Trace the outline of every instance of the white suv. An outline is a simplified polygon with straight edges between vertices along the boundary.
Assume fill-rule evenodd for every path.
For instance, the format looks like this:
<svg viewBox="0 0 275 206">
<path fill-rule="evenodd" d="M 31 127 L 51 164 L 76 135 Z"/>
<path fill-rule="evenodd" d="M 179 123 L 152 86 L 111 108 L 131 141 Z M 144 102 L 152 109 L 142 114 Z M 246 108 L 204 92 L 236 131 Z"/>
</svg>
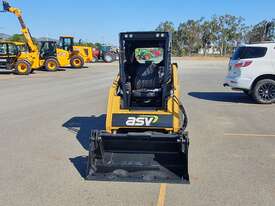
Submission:
<svg viewBox="0 0 275 206">
<path fill-rule="evenodd" d="M 258 103 L 265 104 L 275 103 L 275 43 L 260 43 L 258 44 L 250 44 L 242 46 L 237 48 L 235 52 L 231 58 L 229 64 L 228 74 L 225 80 L 224 86 L 228 86 L 235 90 L 240 90 L 244 91 L 247 95 L 252 96 Z"/>
</svg>

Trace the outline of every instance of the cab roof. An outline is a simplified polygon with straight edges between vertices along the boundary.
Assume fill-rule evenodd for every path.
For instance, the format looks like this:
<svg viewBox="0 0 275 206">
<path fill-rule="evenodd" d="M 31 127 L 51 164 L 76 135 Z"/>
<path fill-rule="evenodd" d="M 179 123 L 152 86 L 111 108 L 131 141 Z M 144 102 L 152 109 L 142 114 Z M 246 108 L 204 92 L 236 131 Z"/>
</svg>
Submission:
<svg viewBox="0 0 275 206">
<path fill-rule="evenodd" d="M 15 44 L 19 43 L 19 42 L 15 42 L 7 40 L 0 40 L 0 43 L 6 43 L 11 44 Z M 22 42 L 20 42 L 20 43 L 21 43 Z"/>
<path fill-rule="evenodd" d="M 171 35 L 169 32 L 164 32 L 150 31 L 146 31 L 144 32 L 124 32 L 120 33 L 120 38 L 124 40 L 158 40 L 169 39 Z"/>
<path fill-rule="evenodd" d="M 60 36 L 60 38 L 75 38 L 72 36 L 68 36 L 64 35 L 66 36 Z"/>
</svg>

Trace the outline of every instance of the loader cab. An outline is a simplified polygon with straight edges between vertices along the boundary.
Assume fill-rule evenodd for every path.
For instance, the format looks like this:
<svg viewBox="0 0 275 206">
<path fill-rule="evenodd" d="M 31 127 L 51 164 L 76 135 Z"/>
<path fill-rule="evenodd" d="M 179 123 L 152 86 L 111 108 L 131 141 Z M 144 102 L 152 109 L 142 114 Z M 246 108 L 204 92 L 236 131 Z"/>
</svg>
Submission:
<svg viewBox="0 0 275 206">
<path fill-rule="evenodd" d="M 57 54 L 56 53 L 57 43 L 54 41 L 41 41 L 40 44 L 40 57 L 41 59 L 45 59 L 49 57 L 56 57 Z"/>
<path fill-rule="evenodd" d="M 16 45 L 19 51 L 19 52 L 24 53 L 30 52 L 29 51 L 28 47 L 25 43 L 21 42 L 14 42 Z"/>
<path fill-rule="evenodd" d="M 0 55 L 1 57 L 6 56 L 17 56 L 19 54 L 19 50 L 16 44 L 11 42 L 0 42 Z"/>
<path fill-rule="evenodd" d="M 61 36 L 59 40 L 59 48 L 67 51 L 73 51 L 74 41 L 74 37 L 66 36 Z"/>
<path fill-rule="evenodd" d="M 166 109 L 167 101 L 172 86 L 171 79 L 171 35 L 167 32 L 133 32 L 129 33 L 120 33 L 120 83 L 122 91 L 123 102 L 122 107 L 125 109 L 150 109 L 148 110 L 157 109 Z"/>
<path fill-rule="evenodd" d="M 16 60 L 20 53 L 20 52 L 16 44 L 12 42 L 0 42 L 0 69 L 3 69 L 7 70 L 12 69 L 11 67 L 12 65 Z"/>
</svg>

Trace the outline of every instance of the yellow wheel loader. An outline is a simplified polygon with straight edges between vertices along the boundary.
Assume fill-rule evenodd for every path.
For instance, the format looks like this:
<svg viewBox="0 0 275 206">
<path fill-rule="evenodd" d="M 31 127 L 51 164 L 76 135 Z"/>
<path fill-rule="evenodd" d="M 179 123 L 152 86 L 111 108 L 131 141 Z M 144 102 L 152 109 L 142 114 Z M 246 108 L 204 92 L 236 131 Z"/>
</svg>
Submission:
<svg viewBox="0 0 275 206">
<path fill-rule="evenodd" d="M 177 64 L 171 64 L 171 34 L 166 32 L 129 32 L 120 34 L 120 46 L 119 73 L 112 85 L 109 92 L 108 105 L 106 121 L 106 131 L 92 131 L 87 168 L 87 180 L 131 181 L 152 182 L 164 182 L 189 183 L 188 164 L 188 155 L 189 141 L 188 134 L 185 130 L 187 125 L 187 116 L 184 108 L 180 100 L 180 83 L 178 77 L 178 69 Z"/>
<path fill-rule="evenodd" d="M 70 65 L 75 68 L 79 68 L 83 67 L 85 63 L 89 63 L 92 62 L 93 58 L 92 47 L 84 46 L 76 46 L 74 43 L 74 37 L 70 36 L 61 36 L 59 39 L 59 45 L 57 51 L 57 56 L 60 58 L 66 56 L 69 61 Z"/>
<path fill-rule="evenodd" d="M 92 54 L 86 53 L 83 47 L 74 45 L 74 37 L 70 36 L 62 36 L 59 38 L 59 42 L 57 50 L 57 56 L 63 60 L 63 61 L 68 60 L 70 65 L 74 68 L 82 68 L 86 62 L 88 62 L 91 54 L 92 57 Z"/>
</svg>

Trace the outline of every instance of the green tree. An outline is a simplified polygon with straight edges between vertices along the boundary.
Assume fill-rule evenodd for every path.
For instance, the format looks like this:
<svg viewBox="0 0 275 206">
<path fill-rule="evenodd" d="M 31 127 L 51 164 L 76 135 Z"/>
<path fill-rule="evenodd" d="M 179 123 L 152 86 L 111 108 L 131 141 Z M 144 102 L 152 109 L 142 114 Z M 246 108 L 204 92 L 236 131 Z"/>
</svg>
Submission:
<svg viewBox="0 0 275 206">
<path fill-rule="evenodd" d="M 212 47 L 215 46 L 215 43 L 217 40 L 218 25 L 216 19 L 212 19 L 212 20 L 202 22 L 201 26 L 202 38 L 201 37 L 203 52 L 205 56 L 206 54 L 206 50 L 212 46 Z"/>
<path fill-rule="evenodd" d="M 169 32 L 173 33 L 175 30 L 174 24 L 173 23 L 169 21 L 165 21 L 165 22 L 160 23 L 156 29 L 156 31 L 165 32 Z"/>
<path fill-rule="evenodd" d="M 226 15 L 217 17 L 213 17 L 213 21 L 217 22 L 218 29 L 216 33 L 217 44 L 219 48 L 220 52 L 221 55 L 224 56 L 228 54 L 230 52 L 232 52 L 232 50 L 237 44 L 239 42 L 244 38 L 244 34 L 247 28 L 244 23 L 244 18 L 230 15 Z"/>
<path fill-rule="evenodd" d="M 181 23 L 178 28 L 178 37 L 177 41 L 180 49 L 184 49 L 187 53 L 189 55 L 190 55 L 195 52 L 199 52 L 198 51 L 202 46 L 202 33 L 201 22 L 204 20 L 202 19 L 198 20 L 189 20 L 186 22 Z"/>
<path fill-rule="evenodd" d="M 101 48 L 102 46 L 102 44 L 97 42 L 94 44 L 96 48 Z"/>
<path fill-rule="evenodd" d="M 180 56 L 184 54 L 190 55 L 193 53 L 197 53 L 201 48 L 206 56 L 206 51 L 210 46 L 215 48 L 219 51 L 221 55 L 228 55 L 240 42 L 244 42 L 248 35 L 247 35 L 249 28 L 244 24 L 244 20 L 242 17 L 234 16 L 226 14 L 222 16 L 213 16 L 210 20 L 206 20 L 202 18 L 198 20 L 189 20 L 181 23 L 176 30 L 173 23 L 169 21 L 161 22 L 155 31 L 167 31 L 173 33 L 173 54 Z M 275 29 L 274 29 L 269 31 L 271 34 L 273 30 L 275 36 Z"/>
<path fill-rule="evenodd" d="M 9 39 L 11 41 L 21 42 L 25 42 L 25 38 L 24 38 L 23 34 L 16 34 L 12 35 Z"/>
<path fill-rule="evenodd" d="M 275 24 L 275 20 L 269 22 L 266 20 L 264 20 L 255 25 L 250 27 L 250 29 L 247 33 L 246 40 L 250 43 L 264 41 L 270 41 L 275 39 L 275 28 L 274 30 Z"/>
<path fill-rule="evenodd" d="M 177 32 L 175 28 L 173 23 L 169 21 L 165 21 L 165 22 L 160 23 L 156 29 L 156 31 L 164 32 L 168 32 L 172 33 L 173 37 L 172 42 L 172 51 L 173 55 L 179 55 L 179 49 L 177 39 L 178 39 L 177 36 Z"/>
</svg>

